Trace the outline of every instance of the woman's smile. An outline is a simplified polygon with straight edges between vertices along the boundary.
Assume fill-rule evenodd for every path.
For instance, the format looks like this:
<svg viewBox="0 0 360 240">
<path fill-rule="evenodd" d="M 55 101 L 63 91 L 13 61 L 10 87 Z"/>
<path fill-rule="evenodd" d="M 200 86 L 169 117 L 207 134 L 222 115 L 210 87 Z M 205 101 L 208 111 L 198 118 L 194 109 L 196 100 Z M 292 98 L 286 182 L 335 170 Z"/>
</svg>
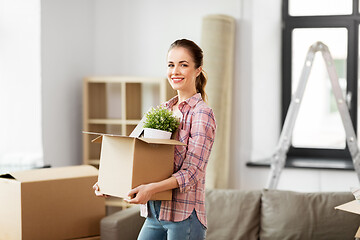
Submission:
<svg viewBox="0 0 360 240">
<path fill-rule="evenodd" d="M 171 77 L 171 78 L 174 84 L 175 82 L 175 84 L 179 83 L 185 79 L 181 77 Z"/>
</svg>

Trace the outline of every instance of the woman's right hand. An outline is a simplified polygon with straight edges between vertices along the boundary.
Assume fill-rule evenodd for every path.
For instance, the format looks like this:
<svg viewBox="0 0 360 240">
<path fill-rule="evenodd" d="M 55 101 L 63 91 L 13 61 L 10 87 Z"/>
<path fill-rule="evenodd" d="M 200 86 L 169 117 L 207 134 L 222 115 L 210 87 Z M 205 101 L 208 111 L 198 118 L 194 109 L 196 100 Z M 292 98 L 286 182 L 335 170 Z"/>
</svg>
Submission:
<svg viewBox="0 0 360 240">
<path fill-rule="evenodd" d="M 100 189 L 98 185 L 98 182 L 96 182 L 93 186 L 94 191 L 95 189 L 95 195 L 99 197 L 103 197 L 107 198 L 111 196 L 104 194 L 103 195 L 100 191 Z"/>
</svg>

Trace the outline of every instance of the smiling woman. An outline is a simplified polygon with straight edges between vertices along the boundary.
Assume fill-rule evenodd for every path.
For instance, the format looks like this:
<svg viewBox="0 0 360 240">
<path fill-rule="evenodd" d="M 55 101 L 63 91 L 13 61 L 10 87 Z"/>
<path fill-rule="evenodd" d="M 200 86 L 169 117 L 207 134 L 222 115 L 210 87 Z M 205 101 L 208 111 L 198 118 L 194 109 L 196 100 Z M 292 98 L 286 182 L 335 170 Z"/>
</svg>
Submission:
<svg viewBox="0 0 360 240">
<path fill-rule="evenodd" d="M 161 105 L 179 117 L 180 122 L 175 139 L 183 143 L 183 145 L 174 147 L 174 165 L 173 174 L 165 180 L 143 184 L 135 187 L 127 195 L 133 199 L 125 199 L 128 203 L 137 204 L 142 204 L 142 216 L 147 218 L 137 239 L 167 239 L 171 240 L 184 239 L 205 239 L 207 223 L 205 204 L 205 182 L 206 168 L 214 141 L 216 126 L 215 117 L 213 111 L 204 100 L 206 96 L 204 89 L 207 79 L 202 71 L 203 53 L 200 47 L 190 40 L 183 39 L 175 41 L 170 47 L 167 63 L 168 67 L 168 80 L 178 95 Z M 172 190 L 172 200 L 150 201 L 152 195 L 166 190 Z M 93 188 L 97 191 L 102 191 L 96 183 Z M 99 196 L 106 196 L 101 194 L 95 193 Z"/>
<path fill-rule="evenodd" d="M 41 126 L 40 59 L 40 0 L 24 0 L 12 1 L 0 0 L 0 77 L 0 110 L 1 114 L 0 123 L 0 130 L 1 134 L 0 143 L 0 173 L 14 170 L 27 169 L 43 165 L 42 154 Z"/>
<path fill-rule="evenodd" d="M 142 185 L 132 190 L 128 195 L 137 194 L 135 198 L 128 202 L 137 203 L 147 203 L 147 209 L 149 213 L 140 233 L 138 239 L 167 239 L 171 240 L 182 239 L 205 239 L 207 221 L 205 207 L 205 174 L 210 153 L 214 142 L 216 125 L 213 111 L 205 102 L 206 95 L 204 90 L 207 80 L 202 69 L 203 63 L 203 53 L 200 47 L 190 40 L 182 39 L 171 44 L 168 54 L 168 66 L 167 77 L 172 87 L 178 94 L 163 105 L 181 119 L 176 139 L 186 144 L 186 146 L 175 146 L 174 157 L 174 172 L 170 178 L 159 182 Z M 151 194 L 168 189 L 173 189 L 173 196 L 171 201 L 149 201 Z"/>
</svg>

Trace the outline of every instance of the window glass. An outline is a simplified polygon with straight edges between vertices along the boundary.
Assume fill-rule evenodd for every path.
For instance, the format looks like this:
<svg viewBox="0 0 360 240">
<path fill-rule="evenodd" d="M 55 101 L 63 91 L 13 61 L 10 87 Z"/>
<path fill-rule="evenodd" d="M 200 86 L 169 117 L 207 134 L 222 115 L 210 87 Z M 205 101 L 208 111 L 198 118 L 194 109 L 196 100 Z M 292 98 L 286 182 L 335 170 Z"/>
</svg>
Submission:
<svg viewBox="0 0 360 240">
<path fill-rule="evenodd" d="M 315 57 L 296 122 L 293 133 L 292 141 L 293 147 L 314 148 L 344 149 L 346 145 L 345 142 L 345 134 L 343 126 L 332 91 L 332 88 L 325 64 L 320 52 L 318 52 Z M 339 77 L 339 82 L 345 98 L 347 84 L 346 79 L 347 43 L 347 28 L 307 28 L 305 29 L 294 29 L 292 41 L 292 94 L 296 91 L 308 49 L 313 44 L 319 40 L 328 46 L 334 60 L 337 73 Z"/>
<path fill-rule="evenodd" d="M 292 16 L 300 16 L 333 15 L 348 15 L 352 13 L 352 0 L 296 0 L 289 0 L 289 14 Z"/>
</svg>

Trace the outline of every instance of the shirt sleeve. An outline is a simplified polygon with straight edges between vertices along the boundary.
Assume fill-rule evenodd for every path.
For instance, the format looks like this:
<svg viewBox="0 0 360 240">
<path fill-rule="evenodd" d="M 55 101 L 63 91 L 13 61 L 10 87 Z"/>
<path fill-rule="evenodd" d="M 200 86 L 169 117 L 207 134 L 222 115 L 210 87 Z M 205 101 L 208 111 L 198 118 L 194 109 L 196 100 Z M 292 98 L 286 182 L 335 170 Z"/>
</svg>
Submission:
<svg viewBox="0 0 360 240">
<path fill-rule="evenodd" d="M 180 192 L 184 193 L 189 191 L 198 181 L 205 178 L 205 172 L 208 160 L 214 140 L 216 127 L 215 118 L 213 112 L 211 108 L 202 108 L 201 110 L 195 111 L 192 120 L 187 149 L 186 156 L 180 170 L 173 174 L 172 176 L 175 177 L 178 183 Z"/>
</svg>

